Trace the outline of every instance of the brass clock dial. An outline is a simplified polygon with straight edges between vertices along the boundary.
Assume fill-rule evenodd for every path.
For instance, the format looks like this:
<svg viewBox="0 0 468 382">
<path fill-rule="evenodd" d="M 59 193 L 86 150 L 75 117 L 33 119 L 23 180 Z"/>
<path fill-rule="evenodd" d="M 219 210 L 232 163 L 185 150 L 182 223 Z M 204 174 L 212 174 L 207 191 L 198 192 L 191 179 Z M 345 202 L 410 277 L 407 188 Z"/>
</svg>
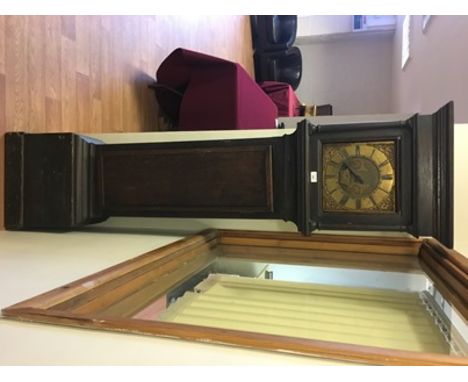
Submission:
<svg viewBox="0 0 468 382">
<path fill-rule="evenodd" d="M 323 145 L 323 210 L 327 212 L 390 213 L 396 212 L 396 203 L 395 186 L 396 182 L 395 163 L 395 141 L 382 141 L 377 142 L 330 143 Z"/>
</svg>

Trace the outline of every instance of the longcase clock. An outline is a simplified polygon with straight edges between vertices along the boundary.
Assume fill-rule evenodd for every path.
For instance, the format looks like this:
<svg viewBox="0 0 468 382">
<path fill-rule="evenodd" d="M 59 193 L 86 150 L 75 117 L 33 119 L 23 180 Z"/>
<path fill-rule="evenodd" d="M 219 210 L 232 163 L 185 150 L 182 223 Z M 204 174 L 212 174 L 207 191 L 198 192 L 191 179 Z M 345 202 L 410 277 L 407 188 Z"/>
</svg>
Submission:
<svg viewBox="0 0 468 382">
<path fill-rule="evenodd" d="M 416 236 L 433 236 L 450 248 L 453 242 L 453 103 L 449 103 L 432 115 L 415 115 L 407 120 L 377 123 L 348 123 L 316 125 L 306 120 L 299 123 L 295 132 L 281 137 L 169 143 L 107 144 L 72 133 L 29 134 L 23 133 L 6 133 L 5 222 L 7 229 L 27 230 L 68 229 L 105 220 L 110 216 L 204 217 L 271 219 L 281 219 L 294 222 L 302 233 L 309 235 L 314 229 L 385 230 L 407 231 Z"/>
</svg>

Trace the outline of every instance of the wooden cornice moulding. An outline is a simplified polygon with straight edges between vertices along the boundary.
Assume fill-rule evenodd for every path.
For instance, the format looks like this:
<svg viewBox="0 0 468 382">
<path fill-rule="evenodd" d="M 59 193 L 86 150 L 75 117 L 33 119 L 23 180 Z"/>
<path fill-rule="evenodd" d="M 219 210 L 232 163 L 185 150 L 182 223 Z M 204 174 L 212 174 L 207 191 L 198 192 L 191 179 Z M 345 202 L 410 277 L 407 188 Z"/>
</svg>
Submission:
<svg viewBox="0 0 468 382">
<path fill-rule="evenodd" d="M 205 269 L 218 257 L 241 258 L 248 257 L 254 261 L 273 260 L 278 255 L 287 264 L 301 263 L 311 265 L 353 264 L 357 267 L 371 261 L 372 253 L 377 259 L 370 269 L 389 270 L 400 267 L 408 271 L 419 260 L 446 299 L 463 313 L 466 306 L 466 260 L 458 254 L 439 245 L 436 241 L 401 238 L 328 235 L 314 235 L 306 237 L 293 233 L 218 230 L 206 230 L 63 286 L 3 309 L 2 313 L 5 318 L 94 329 L 100 329 L 149 335 L 215 344 L 227 345 L 368 364 L 389 365 L 468 365 L 468 357 L 455 356 L 439 353 L 429 353 L 285 336 L 280 335 L 160 321 L 153 319 L 144 320 L 131 317 L 136 313 L 174 288 L 178 287 L 199 271 Z M 275 248 L 280 251 L 266 257 L 266 253 Z M 335 258 L 327 263 L 326 253 Z"/>
<path fill-rule="evenodd" d="M 309 236 L 304 236 L 298 233 L 292 232 L 243 231 L 235 230 L 221 230 L 221 244 L 258 246 L 263 247 L 274 247 L 302 249 L 319 249 L 331 251 L 335 250 L 346 252 L 379 253 L 394 255 L 410 255 L 417 256 L 421 244 L 421 240 L 410 237 L 383 237 L 359 235 L 314 234 Z"/>
<path fill-rule="evenodd" d="M 228 230 L 221 230 L 220 242 L 223 255 L 227 257 L 250 259 L 254 258 L 259 261 L 269 261 L 275 263 L 282 262 L 290 264 L 311 264 L 322 266 L 406 272 L 411 271 L 420 271 L 417 255 L 419 252 L 422 240 L 410 237 L 386 237 L 325 234 L 314 234 L 308 237 L 294 232 L 280 232 Z"/>
<path fill-rule="evenodd" d="M 136 277 L 141 274 L 141 270 L 154 268 L 171 262 L 176 266 L 178 257 L 189 254 L 194 250 L 195 253 L 213 249 L 218 245 L 218 234 L 216 230 L 206 230 L 197 234 L 177 241 L 118 264 L 91 275 L 75 281 L 14 305 L 9 308 L 18 308 L 29 307 L 41 309 L 47 309 L 59 306 L 66 307 L 70 307 L 72 303 L 89 295 L 102 293 L 107 291 L 109 286 L 113 286 L 123 284 L 128 280 Z"/>
<path fill-rule="evenodd" d="M 425 239 L 422 244 L 419 255 L 420 262 L 422 269 L 426 272 L 445 299 L 449 300 L 468 323 L 468 259 L 456 251 L 447 248 L 434 239 Z"/>
</svg>

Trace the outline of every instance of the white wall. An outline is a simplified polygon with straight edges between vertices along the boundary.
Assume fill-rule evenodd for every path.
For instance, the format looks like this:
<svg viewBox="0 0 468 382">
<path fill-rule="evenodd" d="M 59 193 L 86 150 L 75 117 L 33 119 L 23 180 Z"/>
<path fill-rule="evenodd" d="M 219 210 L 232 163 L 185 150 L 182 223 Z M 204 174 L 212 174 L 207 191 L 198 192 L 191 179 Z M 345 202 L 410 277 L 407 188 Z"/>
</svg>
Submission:
<svg viewBox="0 0 468 382">
<path fill-rule="evenodd" d="M 463 254 L 468 257 L 468 230 L 467 226 L 468 218 L 468 176 L 465 175 L 468 174 L 468 124 L 456 124 L 454 131 L 454 218 L 454 248 Z"/>
<path fill-rule="evenodd" d="M 468 16 L 432 16 L 424 34 L 422 30 L 422 16 L 411 16 L 410 47 L 410 58 L 403 70 L 401 68 L 401 41 L 403 16 L 398 16 L 397 27 L 393 47 L 393 70 L 392 112 L 412 112 L 416 111 L 426 114 L 432 113 L 452 99 L 455 104 L 455 122 L 460 123 L 468 123 L 468 51 L 467 47 L 468 29 Z"/>
<path fill-rule="evenodd" d="M 454 248 L 463 254 L 468 255 L 468 238 L 466 226 L 468 219 L 468 198 L 466 194 L 468 187 L 468 181 L 466 175 L 468 171 L 468 99 L 468 51 L 466 47 L 468 34 L 468 16 L 433 16 L 424 32 L 422 30 L 422 16 L 411 16 L 410 45 L 410 58 L 405 67 L 401 70 L 401 41 L 403 16 L 399 16 L 397 20 L 397 27 L 394 40 L 392 74 L 393 81 L 392 102 L 392 111 L 398 113 L 413 112 L 417 111 L 424 114 L 431 114 L 448 101 L 453 100 L 455 105 L 454 160 Z"/>
<path fill-rule="evenodd" d="M 395 35 L 365 35 L 348 33 L 351 29 L 351 16 L 299 16 L 297 45 L 303 54 L 303 77 L 297 93 L 302 102 L 315 104 L 330 103 L 334 106 L 334 114 L 412 113 L 417 112 L 429 115 L 451 99 L 455 101 L 455 122 L 460 123 L 468 123 L 468 93 L 466 89 L 468 82 L 468 51 L 465 46 L 468 33 L 468 16 L 432 16 L 425 33 L 422 30 L 422 16 L 411 16 L 410 53 L 411 57 L 403 70 L 401 68 L 401 41 L 403 16 L 398 16 Z M 318 39 L 319 36 L 335 35 L 335 38 Z"/>
<path fill-rule="evenodd" d="M 344 33 L 352 31 L 352 16 L 348 15 L 306 15 L 304 16 L 299 16 L 298 20 L 297 37 L 309 36 L 324 35 L 329 34 Z"/>
<path fill-rule="evenodd" d="M 303 65 L 302 80 L 296 92 L 301 102 L 308 104 L 333 104 L 334 115 L 351 114 L 366 114 L 387 113 L 391 112 L 391 73 L 393 41 L 391 35 L 361 35 L 338 39 L 312 42 L 307 44 L 298 44 L 303 58 Z"/>
</svg>

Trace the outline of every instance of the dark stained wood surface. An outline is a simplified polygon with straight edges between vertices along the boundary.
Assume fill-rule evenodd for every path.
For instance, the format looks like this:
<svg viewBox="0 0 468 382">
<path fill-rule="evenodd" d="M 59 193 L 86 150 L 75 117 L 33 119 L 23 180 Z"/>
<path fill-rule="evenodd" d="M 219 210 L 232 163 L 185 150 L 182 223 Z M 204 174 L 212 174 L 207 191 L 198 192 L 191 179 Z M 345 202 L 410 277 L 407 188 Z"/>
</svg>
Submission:
<svg viewBox="0 0 468 382">
<path fill-rule="evenodd" d="M 288 154 L 295 151 L 291 144 L 296 134 L 277 137 L 178 142 L 127 144 L 104 144 L 77 134 L 65 133 L 32 134 L 24 133 L 6 133 L 8 168 L 5 177 L 8 187 L 6 198 L 7 211 L 5 225 L 8 229 L 67 230 L 104 220 L 110 216 L 156 216 L 252 218 L 282 219 L 295 222 L 303 233 L 309 233 L 307 225 L 301 226 L 301 221 L 297 221 L 294 211 L 303 209 L 302 200 L 295 201 L 295 180 L 304 174 L 296 174 L 292 169 L 294 162 Z M 47 210 L 55 212 L 48 215 Z"/>
<path fill-rule="evenodd" d="M 135 213 L 151 214 L 160 211 L 183 211 L 188 214 L 208 212 L 218 213 L 267 212 L 273 212 L 272 147 L 267 144 L 254 146 L 252 141 L 252 146 L 227 146 L 172 148 L 159 144 L 146 148 L 140 149 L 129 146 L 127 150 L 113 150 L 113 146 L 98 148 L 100 174 L 98 178 L 101 182 L 102 208 L 108 215 Z"/>
</svg>

